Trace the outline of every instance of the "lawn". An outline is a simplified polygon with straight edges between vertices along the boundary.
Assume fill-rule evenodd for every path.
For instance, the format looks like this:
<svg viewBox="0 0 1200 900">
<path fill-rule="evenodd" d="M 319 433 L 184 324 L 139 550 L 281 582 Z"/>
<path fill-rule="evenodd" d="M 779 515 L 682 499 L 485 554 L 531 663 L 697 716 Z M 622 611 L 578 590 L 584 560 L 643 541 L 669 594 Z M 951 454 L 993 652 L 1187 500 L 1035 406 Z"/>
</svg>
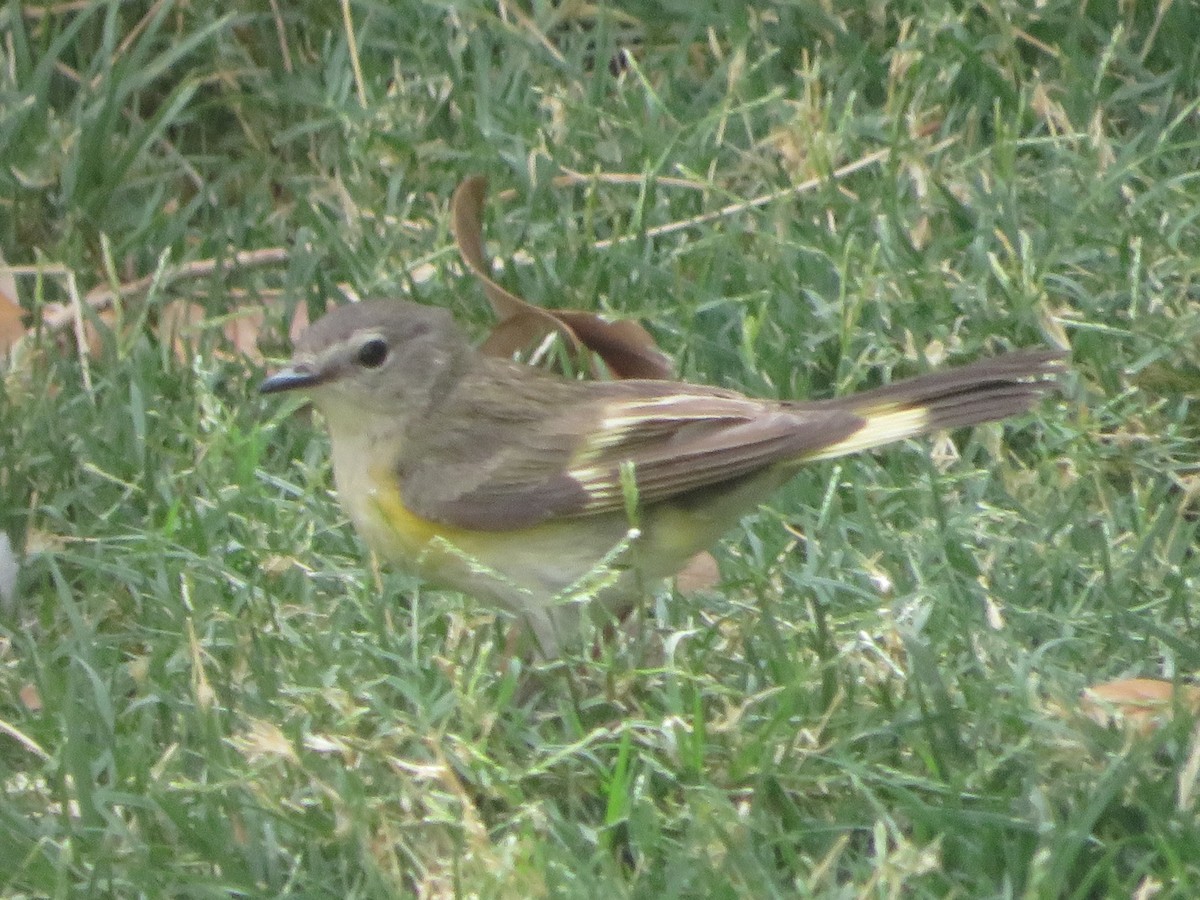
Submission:
<svg viewBox="0 0 1200 900">
<path fill-rule="evenodd" d="M 21 304 L 24 336 L 7 354 L 0 381 L 0 527 L 20 564 L 14 590 L 0 597 L 0 895 L 7 897 L 1191 897 L 1200 895 L 1199 731 L 1187 687 L 1199 672 L 1200 389 L 1200 8 L 1195 3 L 633 2 L 617 7 L 567 2 L 8 2 L 0 13 L 0 305 Z M 684 377 L 770 397 L 828 397 L 1023 345 L 1068 347 L 1071 370 L 1060 393 L 1019 419 L 811 467 L 716 547 L 720 584 L 648 598 L 642 631 L 553 666 L 506 660 L 504 618 L 373 560 L 337 507 L 320 420 L 255 388 L 288 351 L 290 322 L 356 296 L 404 296 L 447 307 L 479 337 L 491 314 L 448 229 L 453 188 L 476 172 L 491 181 L 484 225 L 500 281 L 540 305 L 589 309 L 642 321 Z M 1178 686 L 1152 727 L 1085 715 L 1087 687 L 1139 676 Z"/>
</svg>

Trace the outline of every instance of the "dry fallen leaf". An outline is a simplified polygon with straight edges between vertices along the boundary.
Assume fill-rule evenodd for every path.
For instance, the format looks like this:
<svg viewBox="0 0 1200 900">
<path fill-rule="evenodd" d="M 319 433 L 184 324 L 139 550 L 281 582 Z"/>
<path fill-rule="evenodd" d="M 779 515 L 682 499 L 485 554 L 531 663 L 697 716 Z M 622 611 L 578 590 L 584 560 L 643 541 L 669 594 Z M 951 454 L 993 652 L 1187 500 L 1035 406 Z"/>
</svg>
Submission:
<svg viewBox="0 0 1200 900">
<path fill-rule="evenodd" d="M 188 362 L 202 332 L 219 326 L 224 338 L 237 356 L 261 363 L 264 359 L 258 343 L 272 305 L 260 303 L 237 306 L 218 319 L 210 316 L 202 305 L 181 299 L 164 305 L 159 315 L 157 332 L 160 340 L 170 344 L 178 360 L 184 364 Z M 296 304 L 291 320 L 287 322 L 289 335 L 293 344 L 309 323 L 307 307 L 304 303 Z M 230 358 L 230 353 L 215 351 L 215 355 L 221 358 Z M 330 302 L 326 308 L 332 308 L 334 304 Z"/>
<path fill-rule="evenodd" d="M 1154 679 L 1135 678 L 1115 681 L 1089 687 L 1083 691 L 1080 702 L 1080 710 L 1102 725 L 1124 725 L 1141 734 L 1148 734 L 1171 717 L 1178 708 L 1200 716 L 1200 685 L 1177 685 L 1171 682 Z"/>
<path fill-rule="evenodd" d="M 602 360 L 614 376 L 620 378 L 669 378 L 673 370 L 669 358 L 659 350 L 650 334 L 639 324 L 630 320 L 611 322 L 594 313 L 581 310 L 546 309 L 529 303 L 506 289 L 492 278 L 483 243 L 482 220 L 487 183 L 483 176 L 470 176 L 455 191 L 451 205 L 452 230 L 463 261 L 480 282 L 499 320 L 491 335 L 481 346 L 483 352 L 498 356 L 510 356 L 517 351 L 538 345 L 547 335 L 558 334 L 574 357 L 585 347 Z"/>
<path fill-rule="evenodd" d="M 57 348 L 62 354 L 77 354 L 81 360 L 99 358 L 103 351 L 106 339 L 111 339 L 118 326 L 118 313 L 112 306 L 101 309 L 87 309 L 75 331 L 60 330 L 52 331 Z"/>
<path fill-rule="evenodd" d="M 205 318 L 205 310 L 200 304 L 181 300 L 176 300 L 165 305 L 159 314 L 157 332 L 160 340 L 170 345 L 178 361 L 184 366 L 188 363 L 190 356 L 190 348 L 194 347 Z"/>
<path fill-rule="evenodd" d="M 20 701 L 27 711 L 34 712 L 40 711 L 43 707 L 39 692 L 36 686 L 32 683 L 26 683 L 19 688 L 18 694 Z"/>
<path fill-rule="evenodd" d="M 310 319 L 306 303 L 298 303 L 289 325 L 289 338 L 293 346 L 310 323 Z M 325 312 L 329 312 L 338 305 L 330 298 L 325 305 Z"/>
<path fill-rule="evenodd" d="M 682 569 L 675 575 L 675 588 L 681 595 L 688 595 L 711 589 L 720 584 L 720 574 L 718 565 L 714 557 L 709 552 L 702 552 L 692 557 Z"/>
<path fill-rule="evenodd" d="M 2 255 L 0 255 L 0 359 L 7 356 L 12 347 L 24 336 L 25 330 L 22 318 L 22 310 L 19 303 L 16 282 Z"/>
<path fill-rule="evenodd" d="M 110 308 L 95 311 L 92 316 L 84 319 L 83 326 L 87 352 L 90 357 L 95 358 L 100 356 L 104 345 L 105 336 L 113 334 L 118 322 L 118 315 L 115 308 Z"/>
<path fill-rule="evenodd" d="M 258 341 L 265 319 L 265 310 L 260 307 L 242 307 L 235 310 L 224 318 L 222 330 L 227 340 L 239 354 L 256 363 L 264 363 L 264 358 L 258 346 Z"/>
</svg>

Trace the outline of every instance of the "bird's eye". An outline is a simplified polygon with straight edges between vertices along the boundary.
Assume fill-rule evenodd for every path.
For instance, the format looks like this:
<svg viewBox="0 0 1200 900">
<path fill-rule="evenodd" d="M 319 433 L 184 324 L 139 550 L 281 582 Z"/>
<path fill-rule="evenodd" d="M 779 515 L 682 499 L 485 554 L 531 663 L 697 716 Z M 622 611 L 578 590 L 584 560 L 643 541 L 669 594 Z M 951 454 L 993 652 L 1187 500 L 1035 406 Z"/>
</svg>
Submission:
<svg viewBox="0 0 1200 900">
<path fill-rule="evenodd" d="M 357 355 L 357 360 L 359 364 L 367 368 L 376 368 L 383 364 L 389 353 L 387 342 L 379 338 L 374 338 L 365 342 L 359 349 Z"/>
</svg>

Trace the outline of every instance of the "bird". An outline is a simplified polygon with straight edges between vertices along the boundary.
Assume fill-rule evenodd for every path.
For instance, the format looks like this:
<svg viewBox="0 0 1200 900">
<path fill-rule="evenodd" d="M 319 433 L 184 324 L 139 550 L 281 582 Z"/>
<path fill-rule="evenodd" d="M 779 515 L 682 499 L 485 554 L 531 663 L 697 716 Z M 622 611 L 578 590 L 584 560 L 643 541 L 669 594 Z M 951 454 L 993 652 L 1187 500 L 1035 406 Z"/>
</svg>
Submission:
<svg viewBox="0 0 1200 900">
<path fill-rule="evenodd" d="M 299 392 L 319 410 L 329 431 L 334 479 L 340 503 L 366 544 L 385 560 L 435 586 L 456 589 L 492 608 L 514 614 L 532 640 L 532 655 L 549 661 L 564 655 L 583 629 L 585 614 L 601 622 L 624 616 L 642 602 L 658 580 L 671 576 L 782 487 L 804 465 L 947 429 L 998 421 L 1029 411 L 1063 374 L 1063 353 L 1053 349 L 1018 350 L 842 397 L 806 401 L 755 398 L 714 386 L 665 379 L 581 380 L 479 352 L 446 309 L 398 299 L 374 299 L 337 307 L 310 325 L 297 340 L 291 360 L 260 383 L 261 393 Z"/>
</svg>

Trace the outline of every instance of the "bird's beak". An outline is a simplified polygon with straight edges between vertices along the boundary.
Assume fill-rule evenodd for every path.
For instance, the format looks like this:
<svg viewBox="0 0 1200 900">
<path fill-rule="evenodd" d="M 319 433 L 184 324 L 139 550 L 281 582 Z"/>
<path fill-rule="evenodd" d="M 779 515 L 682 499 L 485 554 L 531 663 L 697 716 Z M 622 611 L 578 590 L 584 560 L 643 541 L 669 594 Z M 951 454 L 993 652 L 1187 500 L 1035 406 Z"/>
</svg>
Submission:
<svg viewBox="0 0 1200 900">
<path fill-rule="evenodd" d="M 269 376 L 259 384 L 259 392 L 263 394 L 270 394 L 314 387 L 323 381 L 320 371 L 310 363 L 294 363 Z"/>
</svg>

